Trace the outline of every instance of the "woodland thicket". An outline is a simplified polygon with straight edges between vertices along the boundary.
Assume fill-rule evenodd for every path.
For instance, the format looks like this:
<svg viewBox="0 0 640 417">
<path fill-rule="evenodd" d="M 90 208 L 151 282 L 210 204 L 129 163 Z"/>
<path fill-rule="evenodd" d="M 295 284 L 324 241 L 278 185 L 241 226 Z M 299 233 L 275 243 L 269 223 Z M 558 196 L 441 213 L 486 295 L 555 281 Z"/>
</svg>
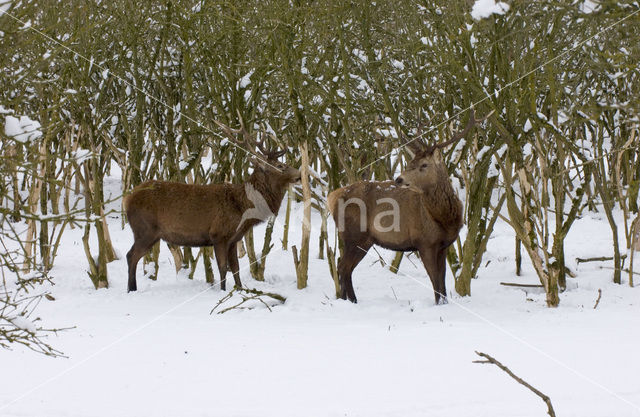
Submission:
<svg viewBox="0 0 640 417">
<path fill-rule="evenodd" d="M 612 281 L 633 285 L 632 246 L 638 226 L 640 77 L 640 1 L 510 1 L 508 12 L 476 21 L 471 16 L 472 1 L 333 1 L 74 1 L 3 1 L 0 28 L 0 126 L 10 117 L 26 116 L 40 123 L 40 135 L 18 138 L 1 129 L 0 182 L 1 265 L 4 282 L 18 282 L 25 291 L 45 279 L 55 262 L 61 235 L 72 228 L 83 228 L 87 268 L 95 288 L 108 286 L 107 263 L 115 259 L 106 218 L 105 202 L 104 182 L 113 167 L 121 168 L 123 193 L 149 178 L 196 183 L 241 182 L 250 168 L 250 155 L 225 140 L 214 119 L 236 128 L 242 119 L 250 131 L 273 130 L 291 165 L 306 164 L 313 175 L 303 191 L 291 189 L 285 207 L 303 199 L 326 220 L 326 192 L 361 179 L 389 180 L 409 159 L 398 137 L 422 135 L 426 141 L 445 140 L 468 119 L 471 104 L 479 116 L 495 111 L 485 124 L 443 155 L 464 205 L 465 231 L 448 253 L 459 295 L 471 295 L 471 280 L 476 276 L 496 221 L 501 218 L 513 228 L 517 271 L 524 256 L 529 258 L 546 291 L 548 306 L 555 306 L 571 272 L 562 245 L 574 221 L 588 211 L 604 213 L 615 245 L 601 254 L 612 259 Z M 323 231 L 318 242 L 309 242 L 309 236 L 273 236 L 272 221 L 267 226 L 264 247 L 254 248 L 253 234 L 244 237 L 253 277 L 262 279 L 272 242 L 282 239 L 284 248 L 297 245 L 295 266 L 299 287 L 306 285 L 307 258 L 313 255 L 328 258 L 327 279 L 334 273 L 338 249 Z M 211 263 L 210 249 L 171 248 L 177 267 L 193 270 L 197 262 Z M 26 308 L 16 292 L 5 289 L 5 306 L 14 305 L 14 317 Z"/>
</svg>

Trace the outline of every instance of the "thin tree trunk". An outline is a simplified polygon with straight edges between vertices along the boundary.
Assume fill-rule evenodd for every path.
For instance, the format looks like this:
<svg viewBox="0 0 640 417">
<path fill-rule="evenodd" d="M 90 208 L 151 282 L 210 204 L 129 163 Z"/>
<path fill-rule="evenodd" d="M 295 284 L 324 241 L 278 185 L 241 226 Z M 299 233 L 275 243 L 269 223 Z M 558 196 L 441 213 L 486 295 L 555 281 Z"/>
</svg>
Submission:
<svg viewBox="0 0 640 417">
<path fill-rule="evenodd" d="M 301 146 L 302 160 L 301 169 L 304 209 L 304 214 L 302 228 L 302 237 L 300 255 L 298 258 L 297 249 L 293 249 L 294 263 L 296 268 L 297 278 L 297 285 L 298 289 L 306 288 L 308 279 L 309 244 L 311 227 L 310 223 L 311 211 L 311 193 L 309 177 L 309 163 L 308 146 L 305 141 Z"/>
<path fill-rule="evenodd" d="M 404 252 L 398 251 L 397 251 L 392 262 L 391 261 L 390 269 L 393 273 L 397 274 L 399 270 L 400 265 L 404 255 Z"/>
<path fill-rule="evenodd" d="M 284 251 L 288 250 L 288 239 L 290 220 L 291 207 L 292 203 L 293 195 L 293 189 L 291 185 L 289 185 L 287 193 L 287 202 L 285 216 L 284 228 L 282 242 L 282 247 Z"/>
<path fill-rule="evenodd" d="M 143 271 L 145 276 L 152 280 L 157 280 L 159 256 L 160 250 L 160 242 L 156 242 L 153 246 L 150 252 L 144 256 L 143 261 Z"/>
<path fill-rule="evenodd" d="M 205 247 L 201 249 L 201 254 L 203 258 L 203 262 L 205 270 L 205 277 L 207 283 L 214 284 L 215 282 L 211 259 L 213 258 L 213 247 Z"/>
</svg>

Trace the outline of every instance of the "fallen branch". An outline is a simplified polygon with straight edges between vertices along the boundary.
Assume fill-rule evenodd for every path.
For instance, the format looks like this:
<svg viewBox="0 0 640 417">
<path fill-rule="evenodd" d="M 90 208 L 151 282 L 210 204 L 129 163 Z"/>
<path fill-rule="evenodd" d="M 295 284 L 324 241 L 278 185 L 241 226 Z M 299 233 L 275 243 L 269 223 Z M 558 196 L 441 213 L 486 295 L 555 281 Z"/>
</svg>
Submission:
<svg viewBox="0 0 640 417">
<path fill-rule="evenodd" d="M 612 267 L 600 266 L 599 269 L 603 269 L 614 270 L 617 268 Z M 624 269 L 620 269 L 624 272 L 631 273 L 631 271 L 627 268 L 622 268 Z M 640 273 L 636 272 L 632 272 L 633 275 L 640 275 Z"/>
<path fill-rule="evenodd" d="M 598 296 L 594 306 L 593 309 L 596 309 L 598 306 L 601 299 L 602 292 L 601 289 L 598 289 Z"/>
<path fill-rule="evenodd" d="M 600 256 L 602 257 L 582 258 L 576 258 L 576 260 L 577 264 L 590 262 L 609 261 L 615 259 L 611 256 L 612 257 L 606 256 Z M 621 260 L 627 259 L 626 258 L 626 254 L 622 254 L 624 255 L 621 255 Z"/>
<path fill-rule="evenodd" d="M 539 284 L 524 284 L 516 283 L 500 282 L 500 285 L 507 286 L 517 287 L 532 288 L 544 288 L 543 285 Z"/>
<path fill-rule="evenodd" d="M 550 417 L 556 417 L 556 415 L 549 397 L 532 386 L 521 378 L 516 375 L 507 367 L 488 354 L 476 351 L 475 353 L 480 356 L 487 360 L 477 360 L 472 362 L 484 364 L 489 363 L 494 364 L 522 385 L 523 385 L 540 397 L 546 404 L 548 408 L 548 413 Z"/>
<path fill-rule="evenodd" d="M 255 300 L 263 304 L 270 312 L 272 311 L 271 306 L 261 297 L 267 297 L 280 302 L 282 305 L 286 300 L 286 298 L 276 293 L 264 292 L 256 289 L 246 288 L 235 288 L 226 295 L 220 299 L 210 312 L 212 315 L 214 311 L 233 298 L 233 296 L 237 294 L 240 296 L 241 300 L 235 304 L 218 311 L 217 314 L 222 314 L 234 309 L 252 309 L 253 307 L 242 306 L 247 302 Z"/>
</svg>

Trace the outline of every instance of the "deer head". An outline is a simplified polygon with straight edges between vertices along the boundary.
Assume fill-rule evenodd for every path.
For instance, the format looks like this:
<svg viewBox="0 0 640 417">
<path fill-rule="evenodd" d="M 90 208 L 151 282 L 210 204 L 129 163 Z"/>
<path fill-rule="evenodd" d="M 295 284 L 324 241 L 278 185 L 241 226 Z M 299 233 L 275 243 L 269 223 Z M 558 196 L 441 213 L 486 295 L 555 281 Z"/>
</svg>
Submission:
<svg viewBox="0 0 640 417">
<path fill-rule="evenodd" d="M 263 172 L 268 176 L 275 179 L 279 182 L 291 183 L 300 181 L 301 177 L 300 171 L 279 161 L 279 158 L 286 154 L 287 151 L 265 146 L 265 139 L 258 140 L 247 132 L 242 119 L 239 115 L 240 125 L 239 129 L 233 129 L 225 125 L 218 121 L 214 120 L 217 125 L 222 128 L 228 138 L 240 148 L 255 156 L 250 160 L 255 169 Z M 273 140 L 277 141 L 274 135 L 270 134 Z M 263 131 L 261 136 L 266 136 Z"/>
<path fill-rule="evenodd" d="M 448 174 L 442 158 L 441 150 L 463 138 L 473 127 L 477 123 L 486 120 L 493 112 L 481 119 L 475 119 L 475 113 L 472 107 L 469 121 L 463 130 L 454 134 L 452 138 L 446 141 L 432 145 L 428 145 L 419 139 L 408 140 L 403 136 L 404 143 L 413 153 L 413 158 L 407 165 L 404 171 L 395 180 L 396 184 L 408 187 L 414 187 L 423 190 L 429 189 L 439 183 L 444 179 L 448 179 Z M 418 137 L 422 136 L 420 133 Z"/>
</svg>

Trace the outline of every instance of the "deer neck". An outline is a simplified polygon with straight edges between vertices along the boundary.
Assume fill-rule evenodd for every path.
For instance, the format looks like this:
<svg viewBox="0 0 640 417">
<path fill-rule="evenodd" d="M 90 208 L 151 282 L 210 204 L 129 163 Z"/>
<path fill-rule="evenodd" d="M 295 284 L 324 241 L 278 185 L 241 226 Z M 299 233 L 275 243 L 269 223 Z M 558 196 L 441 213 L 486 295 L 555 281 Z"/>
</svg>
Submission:
<svg viewBox="0 0 640 417">
<path fill-rule="evenodd" d="M 288 186 L 277 178 L 271 177 L 262 169 L 256 169 L 249 178 L 248 181 L 253 187 L 257 191 L 261 194 L 273 214 L 277 214 L 281 205 L 285 193 Z M 248 200 L 248 206 L 253 206 L 252 202 Z"/>
<path fill-rule="evenodd" d="M 425 207 L 434 219 L 446 229 L 453 229 L 457 232 L 462 225 L 462 205 L 453 188 L 449 179 L 448 174 L 444 168 L 438 174 L 438 181 L 432 185 L 423 190 L 425 199 Z"/>
</svg>

